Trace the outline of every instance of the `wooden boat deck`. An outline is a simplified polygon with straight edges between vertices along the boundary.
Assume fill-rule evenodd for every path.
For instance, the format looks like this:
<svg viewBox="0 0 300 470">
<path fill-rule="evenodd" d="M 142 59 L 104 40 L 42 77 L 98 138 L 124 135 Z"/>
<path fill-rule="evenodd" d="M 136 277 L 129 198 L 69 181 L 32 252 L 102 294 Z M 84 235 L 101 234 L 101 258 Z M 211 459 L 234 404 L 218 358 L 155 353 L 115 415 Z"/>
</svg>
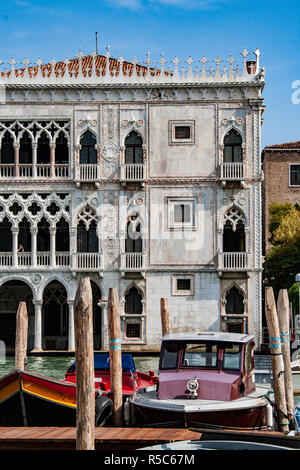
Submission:
<svg viewBox="0 0 300 470">
<path fill-rule="evenodd" d="M 184 429 L 152 428 L 117 428 L 101 427 L 95 429 L 95 450 L 121 450 L 128 451 L 152 445 L 162 444 L 174 441 L 192 440 L 199 439 L 201 435 L 199 432 L 195 432 Z M 0 427 L 0 451 L 5 450 L 76 450 L 76 428 L 56 427 Z"/>
</svg>

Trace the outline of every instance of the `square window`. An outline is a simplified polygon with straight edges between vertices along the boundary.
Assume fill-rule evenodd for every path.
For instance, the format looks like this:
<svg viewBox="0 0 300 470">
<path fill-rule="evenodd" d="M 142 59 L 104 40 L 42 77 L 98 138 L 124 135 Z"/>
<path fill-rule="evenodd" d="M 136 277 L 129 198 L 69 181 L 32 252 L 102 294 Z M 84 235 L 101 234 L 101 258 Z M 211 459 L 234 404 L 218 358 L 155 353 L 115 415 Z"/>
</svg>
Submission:
<svg viewBox="0 0 300 470">
<path fill-rule="evenodd" d="M 190 126 L 176 126 L 175 124 L 175 139 L 190 139 L 191 134 L 191 130 Z"/>
<path fill-rule="evenodd" d="M 169 121 L 169 145 L 193 145 L 195 142 L 195 121 L 191 120 L 192 121 L 182 121 Z"/>
<path fill-rule="evenodd" d="M 183 198 L 167 198 L 167 207 L 168 215 L 167 213 L 168 225 L 168 230 L 193 230 L 196 228 L 195 213 L 195 199 Z"/>
<path fill-rule="evenodd" d="M 190 291 L 191 287 L 191 279 L 187 278 L 186 279 L 178 278 L 177 281 L 177 290 L 179 290 Z"/>
<path fill-rule="evenodd" d="M 290 186 L 300 186 L 300 164 L 293 164 L 291 165 L 290 166 Z"/>
<path fill-rule="evenodd" d="M 141 333 L 141 323 L 133 323 L 129 322 L 131 323 L 126 323 L 126 336 L 127 338 L 131 338 L 140 339 Z"/>
<path fill-rule="evenodd" d="M 172 295 L 177 296 L 193 296 L 194 294 L 194 275 L 192 274 L 176 274 L 172 275 Z"/>
</svg>

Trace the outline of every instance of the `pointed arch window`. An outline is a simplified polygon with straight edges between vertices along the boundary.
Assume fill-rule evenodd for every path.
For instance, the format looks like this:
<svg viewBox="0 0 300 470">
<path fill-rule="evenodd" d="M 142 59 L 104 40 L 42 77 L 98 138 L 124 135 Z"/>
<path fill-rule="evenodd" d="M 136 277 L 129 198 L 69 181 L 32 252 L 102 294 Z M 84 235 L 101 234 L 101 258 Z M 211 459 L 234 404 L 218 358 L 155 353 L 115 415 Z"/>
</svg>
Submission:
<svg viewBox="0 0 300 470">
<path fill-rule="evenodd" d="M 232 208 L 225 214 L 223 230 L 223 252 L 245 252 L 245 220 L 244 216 L 241 211 L 235 208 Z"/>
<path fill-rule="evenodd" d="M 226 135 L 224 139 L 224 154 L 223 159 L 224 163 L 234 163 L 232 162 L 241 163 L 242 161 L 242 138 L 240 134 L 235 129 L 231 129 Z"/>
<path fill-rule="evenodd" d="M 80 154 L 80 164 L 97 164 L 97 151 L 95 147 L 96 143 L 96 138 L 94 134 L 90 131 L 88 129 L 82 136 L 80 140 L 80 147 L 81 145 Z"/>
<path fill-rule="evenodd" d="M 143 162 L 143 149 L 142 147 L 143 143 L 142 139 L 138 134 L 136 131 L 131 131 L 129 135 L 126 137 L 125 142 L 125 163 L 128 164 L 142 164 Z"/>
<path fill-rule="evenodd" d="M 59 252 L 69 252 L 69 226 L 68 222 L 66 222 L 64 218 L 62 218 L 57 222 L 56 227 L 56 251 Z"/>
<path fill-rule="evenodd" d="M 57 140 L 56 138 L 55 155 L 55 163 L 58 164 L 67 164 L 69 159 L 69 155 L 68 140 L 63 131 L 61 131 L 58 135 Z"/>
<path fill-rule="evenodd" d="M 6 216 L 1 223 L 0 221 L 0 241 L 1 239 L 0 248 L 0 252 L 11 252 L 12 250 L 12 234 L 11 227 L 12 229 L 12 224 Z"/>
<path fill-rule="evenodd" d="M 25 216 L 20 222 L 19 224 L 18 243 L 18 249 L 25 252 L 30 252 L 31 250 L 31 235 L 30 228 L 31 224 L 30 223 Z"/>
<path fill-rule="evenodd" d="M 138 215 L 133 215 L 135 216 L 131 216 L 127 224 L 127 231 L 125 243 L 125 252 L 128 253 L 141 253 L 143 250 L 143 241 L 141 235 L 141 225 L 139 221 L 138 220 Z"/>
<path fill-rule="evenodd" d="M 24 164 L 32 164 L 32 142 L 30 136 L 28 132 L 24 132 L 23 135 L 20 140 L 19 159 L 19 163 Z"/>
<path fill-rule="evenodd" d="M 44 131 L 43 130 L 38 139 L 37 154 L 37 163 L 40 164 L 50 164 L 50 140 L 46 132 Z"/>
<path fill-rule="evenodd" d="M 136 287 L 131 287 L 125 296 L 125 313 L 128 314 L 142 314 L 143 309 L 142 302 L 142 296 Z"/>
<path fill-rule="evenodd" d="M 232 287 L 229 291 L 226 296 L 226 314 L 235 314 L 242 315 L 244 312 L 244 298 L 241 292 L 236 287 Z"/>
<path fill-rule="evenodd" d="M 1 164 L 13 164 L 14 162 L 14 140 L 12 135 L 7 131 L 2 138 L 1 147 Z"/>
<path fill-rule="evenodd" d="M 48 221 L 47 221 L 45 217 L 44 216 L 38 224 L 37 245 L 37 251 L 42 252 L 46 252 L 50 251 L 50 230 L 49 232 L 50 225 Z"/>
</svg>

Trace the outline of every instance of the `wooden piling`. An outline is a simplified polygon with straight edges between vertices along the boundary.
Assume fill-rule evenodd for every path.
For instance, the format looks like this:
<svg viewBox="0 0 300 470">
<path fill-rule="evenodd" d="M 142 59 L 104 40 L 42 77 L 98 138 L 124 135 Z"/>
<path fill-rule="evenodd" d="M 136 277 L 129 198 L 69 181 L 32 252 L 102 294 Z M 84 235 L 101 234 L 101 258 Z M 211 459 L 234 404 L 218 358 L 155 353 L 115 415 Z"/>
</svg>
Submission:
<svg viewBox="0 0 300 470">
<path fill-rule="evenodd" d="M 285 390 L 287 406 L 287 410 L 289 418 L 290 423 L 293 424 L 293 414 L 294 404 L 293 385 L 292 374 L 290 356 L 290 330 L 289 323 L 290 325 L 289 314 L 289 301 L 287 289 L 281 289 L 278 296 L 277 303 L 277 309 L 280 332 L 282 347 L 282 351 L 284 366 L 284 376 Z"/>
<path fill-rule="evenodd" d="M 20 302 L 18 308 L 16 316 L 16 329 L 15 352 L 15 365 L 16 369 L 20 370 L 24 370 L 26 361 L 27 350 L 28 328 L 28 316 L 26 302 Z"/>
<path fill-rule="evenodd" d="M 272 287 L 266 287 L 265 292 L 265 312 L 269 335 L 269 342 L 270 352 L 272 359 L 273 384 L 279 429 L 284 432 L 289 432 L 289 421 L 287 417 L 287 410 L 284 381 L 284 373 L 283 371 L 284 367 L 281 347 L 279 326 L 276 305 Z"/>
<path fill-rule="evenodd" d="M 76 384 L 76 399 L 77 403 L 76 416 L 76 450 L 94 450 L 95 412 L 95 397 L 94 374 L 93 326 L 93 305 L 91 284 L 89 277 L 85 277 L 80 280 L 75 299 L 74 317 L 75 337 Z"/>
<path fill-rule="evenodd" d="M 170 315 L 169 304 L 168 306 L 168 301 L 166 298 L 162 298 L 160 299 L 161 311 L 161 316 L 162 334 L 163 336 L 167 334 L 171 333 Z"/>
<path fill-rule="evenodd" d="M 111 394 L 113 403 L 113 422 L 114 426 L 122 427 L 122 367 L 121 344 L 120 314 L 119 301 L 117 291 L 115 288 L 110 288 L 109 291 L 107 312 L 108 314 L 109 347 L 110 365 Z"/>
</svg>

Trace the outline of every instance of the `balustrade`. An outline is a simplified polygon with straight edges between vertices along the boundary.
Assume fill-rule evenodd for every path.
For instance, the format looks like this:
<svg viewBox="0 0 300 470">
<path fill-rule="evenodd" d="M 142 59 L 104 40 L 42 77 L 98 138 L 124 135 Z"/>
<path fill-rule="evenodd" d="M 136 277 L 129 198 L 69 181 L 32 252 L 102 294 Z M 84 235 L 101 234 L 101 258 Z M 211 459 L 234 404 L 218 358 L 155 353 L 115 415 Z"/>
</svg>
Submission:
<svg viewBox="0 0 300 470">
<path fill-rule="evenodd" d="M 121 180 L 124 181 L 131 181 L 135 182 L 140 181 L 144 181 L 145 179 L 145 165 L 143 164 L 122 164 L 121 167 Z"/>
<path fill-rule="evenodd" d="M 241 180 L 245 178 L 245 164 L 241 162 L 231 162 L 229 163 L 225 162 L 227 163 L 222 163 L 220 167 L 220 178 L 226 180 Z"/>
<path fill-rule="evenodd" d="M 232 271 L 247 270 L 249 266 L 249 258 L 248 253 L 242 252 L 227 252 L 225 253 L 220 253 L 219 256 L 219 269 L 228 271 Z"/>
<path fill-rule="evenodd" d="M 76 253 L 75 256 L 75 269 L 79 270 L 88 271 L 94 271 L 102 270 L 103 268 L 103 257 L 101 253 Z"/>
<path fill-rule="evenodd" d="M 76 168 L 76 180 L 83 181 L 96 181 L 100 178 L 100 174 L 99 167 L 97 164 L 79 164 Z"/>
<path fill-rule="evenodd" d="M 121 256 L 121 270 L 124 271 L 141 271 L 145 269 L 145 254 L 143 253 L 137 252 L 139 253 L 132 252 L 128 252 L 130 253 L 122 253 Z"/>
</svg>

